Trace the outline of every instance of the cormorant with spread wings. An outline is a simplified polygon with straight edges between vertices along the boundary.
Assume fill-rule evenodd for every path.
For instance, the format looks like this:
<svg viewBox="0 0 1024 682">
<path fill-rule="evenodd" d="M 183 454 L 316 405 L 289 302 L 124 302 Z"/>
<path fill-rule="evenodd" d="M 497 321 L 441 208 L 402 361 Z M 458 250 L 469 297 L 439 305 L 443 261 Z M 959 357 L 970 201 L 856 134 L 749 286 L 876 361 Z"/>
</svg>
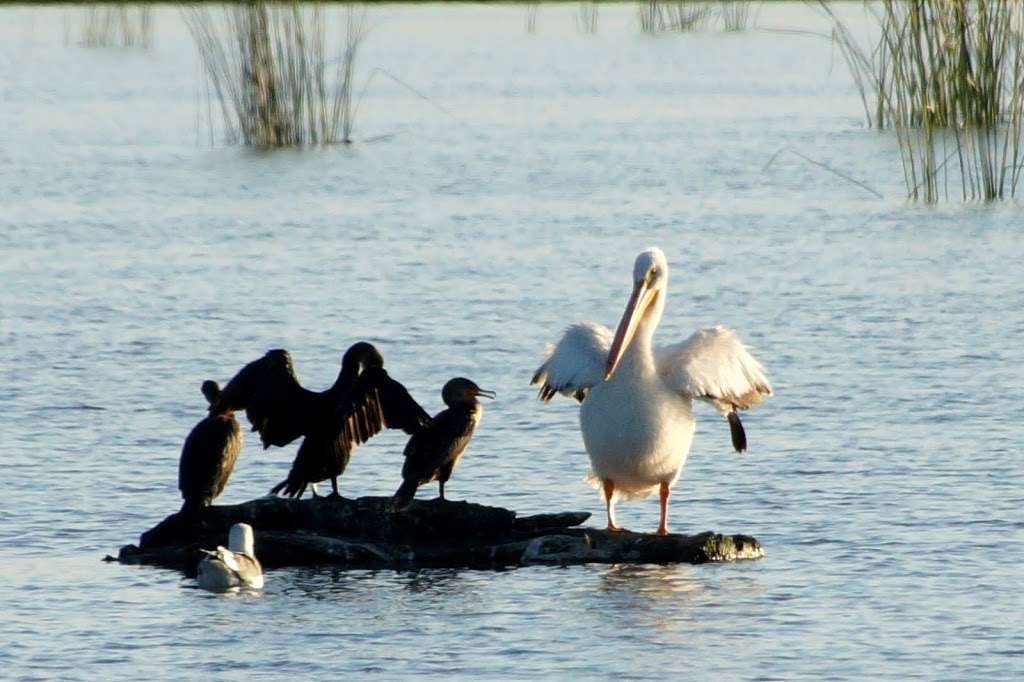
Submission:
<svg viewBox="0 0 1024 682">
<path fill-rule="evenodd" d="M 359 342 L 350 347 L 343 357 L 340 373 L 332 386 L 323 392 L 311 391 L 301 386 L 295 374 L 289 353 L 281 349 L 271 350 L 263 357 L 246 365 L 224 388 L 220 398 L 211 408 L 212 414 L 244 408 L 254 430 L 259 432 L 265 449 L 271 445 L 282 447 L 303 435 L 303 440 L 287 478 L 270 491 L 298 498 L 310 484 L 330 479 L 334 495 L 338 495 L 337 478 L 345 471 L 354 447 L 365 442 L 384 428 L 396 428 L 412 434 L 430 423 L 430 417 L 399 382 L 392 380 L 383 367 L 383 357 L 371 343 Z"/>
</svg>

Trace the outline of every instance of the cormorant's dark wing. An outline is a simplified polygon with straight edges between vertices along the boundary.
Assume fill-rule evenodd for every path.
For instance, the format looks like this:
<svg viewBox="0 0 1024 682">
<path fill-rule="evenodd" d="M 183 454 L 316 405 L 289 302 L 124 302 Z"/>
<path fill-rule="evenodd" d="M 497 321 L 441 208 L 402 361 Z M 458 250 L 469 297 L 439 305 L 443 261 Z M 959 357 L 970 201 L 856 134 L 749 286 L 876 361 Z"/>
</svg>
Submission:
<svg viewBox="0 0 1024 682">
<path fill-rule="evenodd" d="M 430 424 L 431 418 L 400 383 L 391 378 L 383 368 L 371 367 L 362 372 L 349 393 L 339 406 L 337 416 L 340 431 L 339 436 L 349 447 L 365 442 L 384 428 L 400 429 L 409 434 L 415 434 Z"/>
<path fill-rule="evenodd" d="M 221 414 L 234 410 L 245 409 L 248 418 L 253 427 L 260 435 L 264 448 L 274 445 L 280 447 L 286 445 L 305 433 L 309 416 L 309 397 L 312 393 L 300 385 L 294 371 L 290 355 L 286 350 L 276 349 L 268 352 L 261 358 L 246 365 L 225 386 L 216 402 L 210 408 L 211 414 Z"/>
<path fill-rule="evenodd" d="M 345 470 L 355 446 L 365 442 L 385 428 L 397 428 L 413 434 L 431 422 L 430 418 L 402 385 L 390 378 L 381 367 L 365 369 L 339 400 L 332 420 L 311 425 L 297 453 L 287 479 L 273 488 L 272 493 L 280 492 L 291 497 L 300 496 L 308 484 L 339 477 Z"/>
<path fill-rule="evenodd" d="M 404 451 L 405 457 L 402 473 L 403 480 L 415 480 L 420 486 L 436 479 L 442 469 L 452 466 L 468 445 L 475 427 L 475 422 L 468 411 L 456 409 L 448 409 L 436 415 L 431 424 L 410 438 Z"/>
<path fill-rule="evenodd" d="M 243 436 L 234 417 L 210 416 L 199 422 L 188 435 L 184 443 L 179 464 L 179 478 L 178 485 L 186 506 L 201 506 L 211 503 L 223 490 L 232 471 L 242 446 Z"/>
</svg>

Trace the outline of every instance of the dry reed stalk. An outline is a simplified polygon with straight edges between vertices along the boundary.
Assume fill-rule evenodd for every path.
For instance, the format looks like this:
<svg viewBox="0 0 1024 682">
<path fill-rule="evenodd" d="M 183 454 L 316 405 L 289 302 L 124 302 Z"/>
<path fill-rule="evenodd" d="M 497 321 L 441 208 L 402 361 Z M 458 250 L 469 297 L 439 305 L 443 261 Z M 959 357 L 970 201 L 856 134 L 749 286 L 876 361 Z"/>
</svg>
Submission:
<svg viewBox="0 0 1024 682">
<path fill-rule="evenodd" d="M 642 32 L 653 33 L 670 31 L 681 32 L 693 31 L 697 30 L 705 24 L 712 14 L 711 8 L 706 2 L 695 2 L 691 0 L 641 0 L 637 5 L 640 28 Z"/>
<path fill-rule="evenodd" d="M 723 29 L 727 32 L 734 32 L 747 30 L 754 22 L 756 18 L 756 13 L 752 2 L 743 0 L 723 0 L 720 4 L 719 9 L 723 24 Z"/>
<path fill-rule="evenodd" d="M 596 33 L 598 25 L 598 4 L 596 0 L 580 0 L 576 20 L 577 30 L 587 33 Z"/>
<path fill-rule="evenodd" d="M 959 184 L 962 200 L 994 200 L 1014 197 L 1024 159 L 1021 143 L 1024 124 L 1024 10 L 1020 3 L 995 0 L 883 0 L 878 10 L 875 2 L 867 7 L 879 30 L 879 42 L 870 52 L 862 47 L 825 1 L 818 0 L 833 23 L 833 37 L 847 63 L 859 91 L 869 124 L 879 129 L 892 128 L 899 143 L 908 196 L 930 202 L 949 197 L 951 183 Z"/>
<path fill-rule="evenodd" d="M 336 58 L 328 59 L 324 16 L 320 2 L 307 7 L 296 2 L 283 3 L 252 2 L 224 7 L 219 17 L 201 6 L 182 9 L 187 24 L 196 42 L 206 75 L 219 104 L 228 141 L 263 147 L 350 142 L 354 123 L 352 94 L 355 58 L 366 31 L 365 8 L 347 7 L 342 51 Z"/>
<path fill-rule="evenodd" d="M 152 30 L 152 11 L 150 7 L 129 6 L 123 2 L 112 4 L 91 4 L 86 6 L 81 28 L 81 43 L 87 47 L 138 47 L 147 48 L 151 42 Z M 65 42 L 68 42 L 67 29 L 65 29 Z"/>
<path fill-rule="evenodd" d="M 527 2 L 526 25 L 526 31 L 531 34 L 536 32 L 537 24 L 537 19 L 540 2 Z"/>
</svg>

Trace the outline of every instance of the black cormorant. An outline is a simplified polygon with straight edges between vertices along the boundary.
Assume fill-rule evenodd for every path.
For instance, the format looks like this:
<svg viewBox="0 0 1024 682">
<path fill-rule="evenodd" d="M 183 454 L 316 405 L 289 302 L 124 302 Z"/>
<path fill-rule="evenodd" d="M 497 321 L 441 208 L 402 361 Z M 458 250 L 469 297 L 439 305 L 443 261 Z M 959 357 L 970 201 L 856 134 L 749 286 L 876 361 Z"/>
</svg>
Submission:
<svg viewBox="0 0 1024 682">
<path fill-rule="evenodd" d="M 185 440 L 179 463 L 179 481 L 178 486 L 184 500 L 182 511 L 189 511 L 209 505 L 223 490 L 231 474 L 243 444 L 243 433 L 231 410 L 208 416 L 196 424 Z M 217 401 L 221 392 L 217 382 L 208 380 L 202 383 L 202 392 L 211 405 Z"/>
<path fill-rule="evenodd" d="M 398 428 L 412 434 L 430 422 L 430 418 L 401 384 L 391 379 L 383 368 L 383 357 L 371 343 L 359 342 L 350 347 L 343 356 L 341 369 L 335 383 L 323 392 L 310 391 L 299 384 L 288 352 L 280 349 L 270 351 L 262 358 L 248 364 L 227 384 L 218 403 L 210 408 L 215 411 L 244 408 L 254 430 L 259 431 L 264 448 L 286 445 L 300 436 L 305 436 L 287 478 L 272 488 L 271 492 L 298 498 L 310 484 L 330 479 L 334 494 L 338 494 L 337 479 L 345 470 L 354 447 L 364 442 L 384 428 Z"/>
<path fill-rule="evenodd" d="M 403 482 L 395 494 L 391 506 L 396 512 L 405 509 L 410 505 L 418 486 L 438 480 L 440 499 L 444 499 L 444 487 L 459 459 L 465 450 L 482 415 L 482 406 L 477 400 L 478 396 L 494 398 L 495 393 L 482 389 L 469 379 L 459 377 L 449 380 L 442 389 L 442 398 L 448 408 L 435 415 L 431 423 L 411 437 L 404 451 L 405 461 L 402 472 Z"/>
</svg>

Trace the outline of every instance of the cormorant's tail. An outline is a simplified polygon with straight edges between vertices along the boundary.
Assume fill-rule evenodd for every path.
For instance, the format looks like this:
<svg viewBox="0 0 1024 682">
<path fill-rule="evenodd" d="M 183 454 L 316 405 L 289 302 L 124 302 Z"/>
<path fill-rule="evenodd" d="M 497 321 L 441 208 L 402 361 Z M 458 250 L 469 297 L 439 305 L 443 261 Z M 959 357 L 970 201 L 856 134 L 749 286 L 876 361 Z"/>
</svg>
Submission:
<svg viewBox="0 0 1024 682">
<path fill-rule="evenodd" d="M 732 443 L 736 451 L 741 453 L 745 451 L 747 447 L 747 441 L 745 431 L 737 411 L 728 413 L 727 417 L 730 427 Z"/>
<path fill-rule="evenodd" d="M 406 479 L 393 496 L 390 507 L 392 511 L 403 511 L 410 506 L 418 487 L 417 481 L 413 479 Z"/>
<path fill-rule="evenodd" d="M 307 486 L 307 482 L 301 481 L 294 481 L 289 477 L 279 483 L 272 488 L 270 492 L 271 495 L 276 495 L 283 492 L 284 496 L 295 498 L 301 497 Z"/>
</svg>

